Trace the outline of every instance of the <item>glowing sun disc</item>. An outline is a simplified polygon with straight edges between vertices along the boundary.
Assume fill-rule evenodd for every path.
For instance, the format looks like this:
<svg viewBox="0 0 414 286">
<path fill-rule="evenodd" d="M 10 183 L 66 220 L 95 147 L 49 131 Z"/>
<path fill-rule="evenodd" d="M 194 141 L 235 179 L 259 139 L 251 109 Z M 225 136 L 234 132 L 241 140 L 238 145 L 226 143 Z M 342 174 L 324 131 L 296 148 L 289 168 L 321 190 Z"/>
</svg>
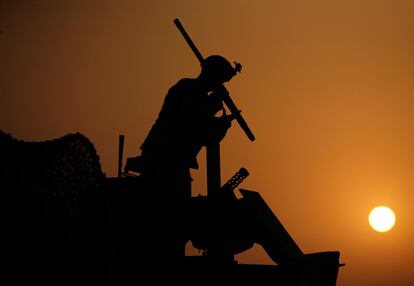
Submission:
<svg viewBox="0 0 414 286">
<path fill-rule="evenodd" d="M 385 206 L 378 206 L 371 210 L 368 217 L 369 223 L 374 230 L 378 232 L 386 232 L 392 229 L 395 223 L 395 215 L 393 211 L 389 208 Z"/>
</svg>

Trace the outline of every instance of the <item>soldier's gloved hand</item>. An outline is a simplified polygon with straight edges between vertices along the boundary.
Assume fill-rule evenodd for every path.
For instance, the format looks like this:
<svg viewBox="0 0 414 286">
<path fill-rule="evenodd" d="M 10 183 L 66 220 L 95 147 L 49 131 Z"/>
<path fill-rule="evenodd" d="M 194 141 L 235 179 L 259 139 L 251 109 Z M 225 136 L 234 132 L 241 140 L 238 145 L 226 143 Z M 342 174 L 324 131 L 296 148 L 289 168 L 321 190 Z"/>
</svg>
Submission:
<svg viewBox="0 0 414 286">
<path fill-rule="evenodd" d="M 225 86 L 223 85 L 218 85 L 213 88 L 213 93 L 220 95 L 222 97 L 229 94 L 229 93 Z"/>
<path fill-rule="evenodd" d="M 213 126 L 214 132 L 213 130 L 214 134 L 213 137 L 215 141 L 221 141 L 225 136 L 227 132 L 227 131 L 231 126 L 232 116 L 230 115 L 224 115 L 220 117 L 216 117 L 214 121 L 214 128 Z"/>
<path fill-rule="evenodd" d="M 220 122 L 221 120 L 221 126 L 222 124 L 221 128 L 226 130 L 227 131 L 231 126 L 231 121 L 235 118 L 232 114 L 230 115 L 225 114 L 220 117 L 219 118 Z"/>
<path fill-rule="evenodd" d="M 224 85 L 216 85 L 218 86 L 214 87 L 212 92 L 210 96 L 210 109 L 213 114 L 215 114 L 219 111 L 224 109 L 223 104 L 223 100 L 226 95 L 227 97 L 229 93 L 227 90 Z"/>
<path fill-rule="evenodd" d="M 222 97 L 220 94 L 216 93 L 212 93 L 209 97 L 208 107 L 209 111 L 212 115 L 215 115 L 218 111 L 223 110 L 224 106 L 223 105 Z"/>
</svg>

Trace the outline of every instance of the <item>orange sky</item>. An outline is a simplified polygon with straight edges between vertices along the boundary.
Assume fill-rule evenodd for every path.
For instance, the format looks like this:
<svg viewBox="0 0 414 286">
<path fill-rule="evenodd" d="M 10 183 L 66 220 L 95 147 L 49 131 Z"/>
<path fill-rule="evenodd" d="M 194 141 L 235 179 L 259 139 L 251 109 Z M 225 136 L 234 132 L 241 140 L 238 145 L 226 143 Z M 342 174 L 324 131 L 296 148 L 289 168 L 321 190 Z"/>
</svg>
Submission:
<svg viewBox="0 0 414 286">
<path fill-rule="evenodd" d="M 414 198 L 414 80 L 414 2 L 409 0 L 364 0 L 218 1 L 85 1 L 10 1 L 0 0 L 0 128 L 20 139 L 38 141 L 60 137 L 69 132 L 81 132 L 93 142 L 101 159 L 101 165 L 108 176 L 116 176 L 118 134 L 126 135 L 125 157 L 139 155 L 138 148 L 155 120 L 167 89 L 182 77 L 196 77 L 199 71 L 198 63 L 173 23 L 173 18 L 179 18 L 204 56 L 218 53 L 243 64 L 243 71 L 226 86 L 258 139 L 251 143 L 235 123 L 222 144 L 222 178 L 227 181 L 242 165 L 250 171 L 250 176 L 241 184 L 243 188 L 259 191 L 305 253 L 332 250 L 341 250 L 341 262 L 348 264 L 339 271 L 338 285 L 413 285 L 412 256 L 414 252 L 413 204 Z M 383 203 L 394 209 L 398 222 L 392 232 L 381 234 L 370 229 L 367 219 L 370 208 Z M 258 246 L 237 258 L 241 263 L 272 263 Z M 205 193 L 205 161 L 203 152 L 200 156 L 201 169 L 194 172 L 194 194 Z"/>
</svg>

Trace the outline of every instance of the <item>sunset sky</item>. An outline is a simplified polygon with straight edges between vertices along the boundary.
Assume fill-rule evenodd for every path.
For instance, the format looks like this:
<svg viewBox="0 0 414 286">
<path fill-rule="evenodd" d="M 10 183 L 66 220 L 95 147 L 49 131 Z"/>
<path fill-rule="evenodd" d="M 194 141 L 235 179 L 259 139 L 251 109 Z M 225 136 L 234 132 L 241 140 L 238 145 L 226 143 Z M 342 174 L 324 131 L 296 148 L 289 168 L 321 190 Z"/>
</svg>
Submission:
<svg viewBox="0 0 414 286">
<path fill-rule="evenodd" d="M 81 132 L 93 142 L 100 157 L 102 167 L 107 176 L 116 176 L 118 135 L 125 134 L 124 158 L 139 155 L 139 148 L 157 116 L 168 88 L 184 77 L 196 77 L 200 69 L 198 62 L 173 23 L 178 17 L 203 55 L 220 54 L 243 65 L 242 72 L 225 85 L 256 137 L 256 141 L 250 142 L 235 121 L 221 145 L 222 180 L 226 181 L 243 165 L 251 174 L 239 187 L 260 192 L 304 253 L 337 250 L 341 252 L 340 262 L 347 265 L 340 269 L 337 285 L 414 285 L 413 257 L 414 249 L 414 0 L 301 0 L 235 1 L 215 0 L 203 1 L 49 0 L 0 0 L 0 129 L 21 140 L 39 141 L 57 138 L 71 132 Z M 376 233 L 368 224 L 368 213 L 377 205 L 391 206 L 396 216 L 396 225 L 389 233 Z M 205 151 L 199 155 L 200 170 L 193 170 L 193 195 L 206 193 Z M 273 264 L 259 246 L 237 256 L 239 263 Z"/>
</svg>

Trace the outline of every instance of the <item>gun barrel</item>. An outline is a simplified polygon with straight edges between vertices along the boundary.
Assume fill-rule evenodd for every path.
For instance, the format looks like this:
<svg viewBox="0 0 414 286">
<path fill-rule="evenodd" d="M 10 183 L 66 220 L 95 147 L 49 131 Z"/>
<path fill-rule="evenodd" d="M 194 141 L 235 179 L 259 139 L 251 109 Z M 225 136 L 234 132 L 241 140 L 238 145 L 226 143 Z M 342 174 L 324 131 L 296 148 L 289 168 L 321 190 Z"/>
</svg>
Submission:
<svg viewBox="0 0 414 286">
<path fill-rule="evenodd" d="M 236 187 L 248 176 L 249 176 L 249 173 L 247 169 L 243 167 L 241 167 L 239 171 L 228 180 L 221 188 L 222 191 L 227 192 L 233 192 Z"/>
</svg>

